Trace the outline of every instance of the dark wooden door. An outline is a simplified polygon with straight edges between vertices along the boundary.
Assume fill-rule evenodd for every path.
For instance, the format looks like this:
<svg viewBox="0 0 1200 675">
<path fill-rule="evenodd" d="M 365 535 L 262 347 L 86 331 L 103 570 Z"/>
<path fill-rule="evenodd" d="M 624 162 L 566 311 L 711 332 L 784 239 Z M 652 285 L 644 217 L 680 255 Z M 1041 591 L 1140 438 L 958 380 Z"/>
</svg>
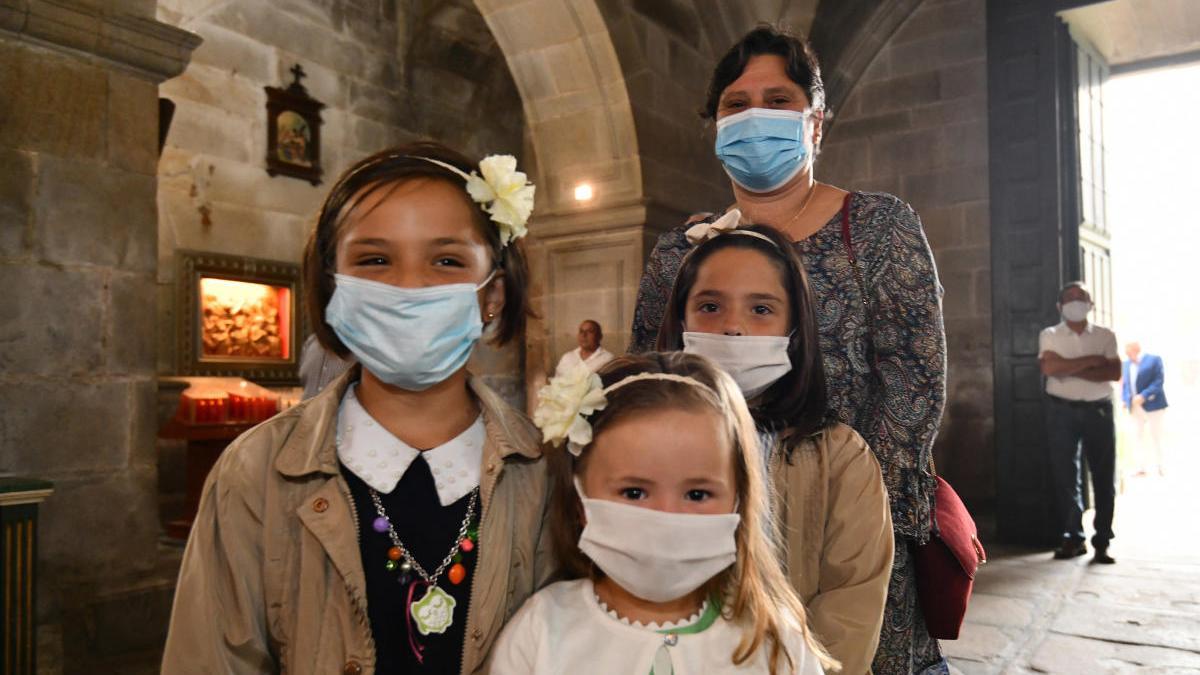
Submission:
<svg viewBox="0 0 1200 675">
<path fill-rule="evenodd" d="M 1043 380 L 1036 360 L 1039 330 L 1058 321 L 1054 298 L 1062 283 L 1078 274 L 1079 220 L 1076 181 L 1076 105 L 1074 44 L 1055 12 L 1062 7 L 1045 0 L 987 0 L 990 201 L 993 289 L 993 334 L 996 430 L 997 522 L 1001 539 L 1028 544 L 1055 544 L 1060 530 L 1052 509 L 1043 408 Z"/>
</svg>

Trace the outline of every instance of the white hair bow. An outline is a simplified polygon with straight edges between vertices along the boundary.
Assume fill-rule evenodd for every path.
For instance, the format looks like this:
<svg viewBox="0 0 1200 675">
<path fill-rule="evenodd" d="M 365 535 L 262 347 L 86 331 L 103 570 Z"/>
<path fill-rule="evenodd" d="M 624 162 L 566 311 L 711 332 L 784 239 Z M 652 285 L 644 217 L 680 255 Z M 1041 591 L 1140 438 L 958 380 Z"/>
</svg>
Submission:
<svg viewBox="0 0 1200 675">
<path fill-rule="evenodd" d="M 716 236 L 736 230 L 741 224 L 741 213 L 739 209 L 733 208 L 711 223 L 701 222 L 694 225 L 686 230 L 685 235 L 690 244 L 697 245 Z"/>
</svg>

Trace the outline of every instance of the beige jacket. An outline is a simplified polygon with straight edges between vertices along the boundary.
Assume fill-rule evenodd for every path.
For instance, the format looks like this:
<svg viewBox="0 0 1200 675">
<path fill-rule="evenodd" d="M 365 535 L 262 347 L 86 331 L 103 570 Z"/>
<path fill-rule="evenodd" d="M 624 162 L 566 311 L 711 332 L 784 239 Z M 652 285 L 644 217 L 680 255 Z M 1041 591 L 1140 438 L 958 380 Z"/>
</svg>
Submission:
<svg viewBox="0 0 1200 675">
<path fill-rule="evenodd" d="M 860 435 L 844 424 L 835 424 L 815 437 L 798 442 L 789 465 L 780 453 L 775 453 L 771 465 L 776 491 L 776 505 L 784 540 L 788 575 L 808 610 L 809 624 L 823 645 L 843 664 L 842 675 L 862 675 L 868 672 L 878 643 L 893 558 L 894 541 L 889 505 L 878 462 Z"/>
<path fill-rule="evenodd" d="M 243 434 L 223 454 L 208 478 L 182 563 L 162 669 L 165 674 L 241 675 L 266 673 L 367 675 L 374 672 L 375 650 L 367 616 L 364 572 L 359 554 L 357 518 L 347 486 L 338 469 L 334 438 L 341 396 L 360 369 L 354 368 L 316 396 Z M 555 568 L 550 551 L 548 530 L 544 528 L 548 483 L 536 429 L 477 378 L 469 383 L 481 406 L 487 433 L 481 482 L 480 557 L 473 577 L 463 653 L 462 673 L 480 673 L 500 628 L 530 594 L 547 584 Z"/>
</svg>

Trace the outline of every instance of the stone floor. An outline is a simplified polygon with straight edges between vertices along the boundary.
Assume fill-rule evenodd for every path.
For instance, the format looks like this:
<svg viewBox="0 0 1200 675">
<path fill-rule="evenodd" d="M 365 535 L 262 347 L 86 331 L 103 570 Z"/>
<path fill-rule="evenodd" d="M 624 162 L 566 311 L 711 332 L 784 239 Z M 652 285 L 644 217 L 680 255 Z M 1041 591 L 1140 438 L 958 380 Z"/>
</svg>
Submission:
<svg viewBox="0 0 1200 675">
<path fill-rule="evenodd" d="M 1119 562 L 1111 566 L 1089 564 L 1090 556 L 1070 561 L 1053 560 L 1049 551 L 991 547 L 989 562 L 978 575 L 965 626 L 959 640 L 942 642 L 954 670 L 966 675 L 1153 673 L 1157 674 L 1200 673 L 1200 501 L 1195 461 L 1173 467 L 1168 477 L 1142 476 L 1126 479 L 1117 506 L 1116 538 L 1110 551 Z"/>
</svg>

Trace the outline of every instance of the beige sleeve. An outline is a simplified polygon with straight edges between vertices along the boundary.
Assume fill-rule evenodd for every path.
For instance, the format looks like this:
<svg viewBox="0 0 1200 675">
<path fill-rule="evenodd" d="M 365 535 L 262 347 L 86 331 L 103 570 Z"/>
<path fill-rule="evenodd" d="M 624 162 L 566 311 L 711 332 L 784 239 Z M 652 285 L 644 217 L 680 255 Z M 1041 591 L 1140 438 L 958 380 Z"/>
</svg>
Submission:
<svg viewBox="0 0 1200 675">
<path fill-rule="evenodd" d="M 862 438 L 850 428 L 842 426 L 832 430 L 824 441 L 829 444 L 829 495 L 817 593 L 808 604 L 810 625 L 831 654 L 842 663 L 844 675 L 867 674 L 878 643 L 893 558 L 894 541 L 888 500 L 877 461 Z"/>
<path fill-rule="evenodd" d="M 557 579 L 560 570 L 553 543 L 552 530 L 550 523 L 549 509 L 552 498 L 553 483 L 547 474 L 547 486 L 545 490 L 540 530 L 536 544 L 534 565 L 535 569 L 534 584 L 531 592 L 535 593 Z M 548 463 L 544 460 L 540 465 L 548 467 Z"/>
<path fill-rule="evenodd" d="M 248 497 L 251 491 L 240 488 L 248 483 L 242 464 L 237 461 L 236 442 L 224 454 L 208 477 L 183 558 L 172 611 L 161 672 L 174 674 L 196 674 L 249 675 L 278 672 L 278 667 L 268 646 L 267 615 L 263 604 L 261 504 Z"/>
</svg>

